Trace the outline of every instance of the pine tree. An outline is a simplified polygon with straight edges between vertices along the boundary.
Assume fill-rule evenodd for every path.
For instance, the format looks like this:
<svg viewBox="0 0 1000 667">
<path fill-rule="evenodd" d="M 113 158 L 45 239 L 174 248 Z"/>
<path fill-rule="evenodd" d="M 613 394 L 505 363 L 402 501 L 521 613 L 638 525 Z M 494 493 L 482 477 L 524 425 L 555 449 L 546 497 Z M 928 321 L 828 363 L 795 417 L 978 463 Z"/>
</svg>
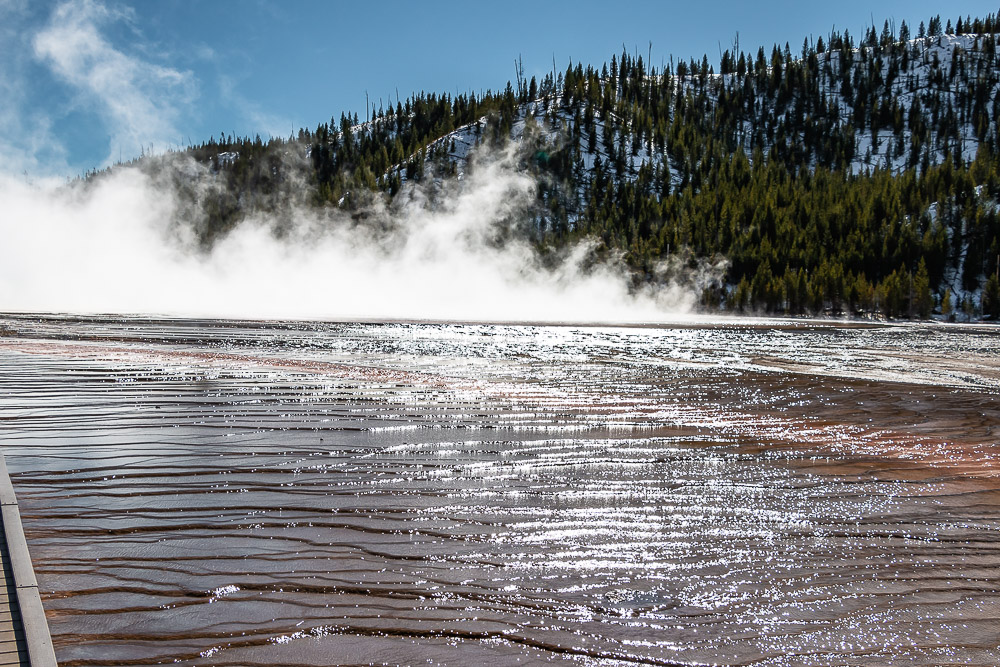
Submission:
<svg viewBox="0 0 1000 667">
<path fill-rule="evenodd" d="M 1000 318 L 1000 279 L 995 272 L 988 279 L 983 290 L 982 305 L 983 315 L 995 320 Z"/>
<path fill-rule="evenodd" d="M 930 283 L 926 263 L 923 257 L 920 260 L 917 273 L 913 280 L 913 289 L 916 313 L 922 319 L 926 319 L 930 317 L 933 306 L 933 299 L 930 289 Z"/>
</svg>

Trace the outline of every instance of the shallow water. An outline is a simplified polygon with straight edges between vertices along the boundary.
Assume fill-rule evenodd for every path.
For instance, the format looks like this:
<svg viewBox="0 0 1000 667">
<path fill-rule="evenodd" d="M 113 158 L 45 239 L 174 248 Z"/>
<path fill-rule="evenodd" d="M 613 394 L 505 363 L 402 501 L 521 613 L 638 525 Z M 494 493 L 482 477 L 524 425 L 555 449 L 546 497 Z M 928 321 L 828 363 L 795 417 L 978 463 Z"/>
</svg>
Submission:
<svg viewBox="0 0 1000 667">
<path fill-rule="evenodd" d="M 10 316 L 0 319 L 0 429 L 60 664 L 495 664 L 558 662 L 673 665 L 1000 664 L 1000 334 L 992 327 L 899 326 L 866 327 L 796 322 L 721 322 L 657 328 L 411 324 L 316 324 Z"/>
</svg>

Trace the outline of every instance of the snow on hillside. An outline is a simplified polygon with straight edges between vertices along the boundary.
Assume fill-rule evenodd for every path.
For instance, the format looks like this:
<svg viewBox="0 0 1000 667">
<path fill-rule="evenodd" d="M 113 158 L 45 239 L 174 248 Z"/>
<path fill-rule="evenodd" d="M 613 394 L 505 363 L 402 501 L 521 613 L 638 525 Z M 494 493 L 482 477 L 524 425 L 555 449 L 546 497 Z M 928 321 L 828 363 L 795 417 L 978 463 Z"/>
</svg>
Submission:
<svg viewBox="0 0 1000 667">
<path fill-rule="evenodd" d="M 946 75 L 950 79 L 952 70 L 959 59 L 967 59 L 966 67 L 977 65 L 995 68 L 997 63 L 989 63 L 980 51 L 980 35 L 943 35 L 937 37 L 911 40 L 907 47 L 911 54 L 908 69 L 891 76 L 893 64 L 888 58 L 881 58 L 880 78 L 889 83 L 884 96 L 898 101 L 905 116 L 918 101 L 923 109 L 929 109 L 935 104 L 941 104 L 953 110 L 959 109 L 958 90 L 943 84 Z M 906 153 L 893 150 L 896 137 L 890 132 L 873 132 L 865 127 L 856 133 L 856 157 L 850 165 L 855 174 L 876 168 L 889 169 L 898 174 L 906 168 Z M 842 71 L 841 53 L 835 52 L 826 54 L 832 78 L 826 78 L 827 94 L 832 92 L 838 104 L 841 118 L 849 119 L 852 111 L 833 83 Z M 958 127 L 958 145 L 961 159 L 967 162 L 974 159 L 980 145 L 971 122 L 964 122 Z M 940 147 L 931 155 L 930 164 L 936 164 L 943 160 L 945 151 L 955 148 L 957 144 L 946 144 L 947 139 L 932 129 L 931 145 Z M 911 138 L 908 127 L 902 136 L 902 146 L 909 146 Z M 1000 91 L 1000 86 L 994 86 L 990 97 L 995 100 Z"/>
<path fill-rule="evenodd" d="M 468 175 L 482 146 L 510 144 L 522 165 L 539 177 L 538 204 L 533 215 L 539 233 L 572 231 L 582 224 L 618 233 L 630 223 L 619 219 L 633 202 L 650 202 L 642 235 L 659 228 L 657 207 L 669 196 L 704 193 L 703 177 L 727 165 L 739 150 L 753 163 L 762 153 L 793 173 L 820 168 L 856 174 L 885 170 L 897 175 L 910 168 L 920 173 L 949 160 L 971 163 L 983 144 L 1000 147 L 997 124 L 1000 113 L 1000 64 L 995 35 L 951 34 L 895 42 L 886 34 L 878 41 L 871 32 L 856 49 L 850 37 L 833 34 L 827 46 L 804 44 L 801 58 L 793 57 L 788 46 L 732 58 L 728 53 L 720 65 L 725 73 L 711 71 L 707 61 L 676 64 L 665 72 L 645 70 L 640 59 L 623 54 L 618 66 L 582 69 L 579 65 L 530 87 L 519 80 L 517 92 L 491 93 L 484 98 L 421 95 L 361 123 L 344 116 L 300 140 L 327 189 L 320 194 L 331 202 L 350 206 L 350 190 L 369 188 L 395 193 L 410 180 L 432 184 Z M 960 283 L 973 284 L 963 268 L 982 265 L 982 252 L 966 263 L 968 236 L 956 208 L 949 207 L 940 226 L 937 206 L 895 222 L 910 227 L 947 227 L 948 271 L 940 285 L 965 299 Z M 971 198 L 994 208 L 990 193 L 979 190 Z M 670 252 L 661 234 L 655 253 Z M 310 155 L 308 146 L 320 148 L 321 154 Z M 667 241 L 686 245 L 688 238 Z M 218 159 L 228 165 L 228 152 Z"/>
<path fill-rule="evenodd" d="M 857 127 L 852 118 L 853 110 L 839 84 L 844 67 L 839 50 L 819 53 L 820 93 L 829 105 L 836 106 L 836 129 L 853 129 L 855 146 L 849 167 L 855 174 L 882 168 L 898 173 L 907 167 L 908 151 L 912 141 L 908 116 L 916 103 L 929 127 L 928 164 L 938 164 L 950 153 L 958 153 L 963 161 L 973 161 L 980 144 L 973 125 L 961 108 L 958 85 L 949 86 L 944 82 L 953 78 L 956 67 L 979 71 L 1000 68 L 1000 57 L 991 61 L 980 51 L 983 35 L 945 35 L 911 40 L 906 47 L 909 52 L 907 69 L 899 70 L 885 55 L 871 56 L 880 67 L 879 78 L 887 84 L 878 96 L 897 101 L 907 125 L 900 136 L 885 128 L 874 131 L 869 127 Z M 565 144 L 574 116 L 572 111 L 562 108 L 557 95 L 520 105 L 510 132 L 510 140 L 522 141 L 529 117 L 533 119 L 547 141 L 554 145 Z M 481 142 L 488 118 L 484 117 L 477 122 L 458 128 L 429 145 L 427 151 L 440 150 L 463 171 L 470 155 Z M 628 173 L 633 180 L 643 164 L 660 165 L 676 185 L 680 181 L 679 168 L 670 162 L 669 149 L 661 151 L 644 142 L 634 154 L 629 150 Z M 577 150 L 585 170 L 592 170 L 597 156 L 606 162 L 609 156 L 601 147 L 605 145 L 605 123 L 596 118 L 598 149 L 588 150 L 585 135 L 581 136 Z M 949 112 L 965 119 L 958 123 L 957 138 L 943 136 L 937 129 L 937 115 Z M 736 75 L 712 74 L 708 89 L 718 91 L 723 87 L 740 85 Z M 673 77 L 677 95 L 682 95 L 696 87 L 695 76 Z M 745 120 L 741 138 L 748 154 L 755 118 Z M 866 47 L 854 49 L 850 67 L 855 71 L 862 66 L 861 56 Z M 993 100 L 1000 98 L 1000 83 L 996 83 L 988 95 Z M 611 140 L 617 151 L 622 148 L 618 131 L 614 131 Z M 365 125 L 356 128 L 363 133 Z"/>
</svg>

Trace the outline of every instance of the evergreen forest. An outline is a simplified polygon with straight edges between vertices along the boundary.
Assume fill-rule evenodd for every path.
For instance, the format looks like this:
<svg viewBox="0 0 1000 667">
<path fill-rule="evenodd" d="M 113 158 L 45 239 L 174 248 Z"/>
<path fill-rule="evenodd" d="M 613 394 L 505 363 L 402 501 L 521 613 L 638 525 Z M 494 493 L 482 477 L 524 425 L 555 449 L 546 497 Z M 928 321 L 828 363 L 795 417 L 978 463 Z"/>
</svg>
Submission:
<svg viewBox="0 0 1000 667">
<path fill-rule="evenodd" d="M 218 185 L 207 193 L 187 187 L 179 171 L 172 186 L 197 206 L 196 237 L 206 249 L 254 212 L 280 217 L 290 202 L 362 216 L 375 198 L 390 202 L 411 187 L 446 182 L 476 167 L 475 152 L 514 147 L 521 168 L 537 180 L 536 200 L 518 227 L 544 255 L 589 238 L 597 253 L 616 254 L 628 265 L 636 285 L 658 280 L 657 267 L 668 257 L 726 259 L 724 279 L 698 295 L 706 311 L 900 318 L 1000 319 L 1000 17 L 935 17 L 916 26 L 872 25 L 862 36 L 833 31 L 820 38 L 744 53 L 736 40 L 715 63 L 705 57 L 655 65 L 625 49 L 600 66 L 577 63 L 528 80 L 515 60 L 514 79 L 501 90 L 453 95 L 430 92 L 370 105 L 363 117 L 348 113 L 286 138 L 217 136 L 182 152 L 205 168 Z M 157 168 L 168 156 L 146 156 L 121 167 Z"/>
</svg>

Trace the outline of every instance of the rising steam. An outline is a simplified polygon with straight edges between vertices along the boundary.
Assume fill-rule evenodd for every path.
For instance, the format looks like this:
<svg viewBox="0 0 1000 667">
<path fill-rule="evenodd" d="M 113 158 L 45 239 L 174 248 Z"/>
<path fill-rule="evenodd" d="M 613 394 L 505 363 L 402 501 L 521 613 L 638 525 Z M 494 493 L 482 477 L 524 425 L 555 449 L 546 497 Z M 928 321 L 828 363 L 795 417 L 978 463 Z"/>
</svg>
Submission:
<svg viewBox="0 0 1000 667">
<path fill-rule="evenodd" d="M 300 184 L 267 214 L 250 215 L 206 250 L 204 203 L 219 197 L 224 178 L 184 155 L 159 155 L 138 167 L 120 168 L 84 183 L 27 182 L 27 173 L 72 173 L 47 106 L 26 106 L 30 66 L 41 66 L 71 94 L 65 104 L 94 112 L 110 136 L 106 165 L 120 155 L 134 155 L 150 144 L 178 143 L 178 127 L 202 88 L 192 73 L 164 65 L 146 45 L 111 38 L 110 26 L 129 27 L 134 18 L 126 8 L 96 0 L 66 0 L 56 4 L 44 25 L 32 24 L 26 3 L 0 2 L 0 52 L 7 66 L 0 73 L 0 171 L 0 249 L 0 311 L 145 314 L 261 318 L 507 320 L 534 321 L 651 321 L 669 319 L 689 309 L 704 284 L 721 275 L 716 266 L 692 272 L 687 262 L 665 263 L 658 286 L 635 288 L 625 267 L 613 258 L 595 262 L 594 244 L 585 241 L 555 257 L 540 255 L 517 227 L 529 220 L 537 185 L 519 169 L 511 152 L 481 158 L 464 180 L 402 191 L 391 204 L 374 202 L 358 217 L 308 206 L 309 185 Z"/>
<path fill-rule="evenodd" d="M 689 310 L 699 289 L 689 274 L 652 288 L 632 289 L 627 271 L 615 261 L 594 262 L 589 243 L 578 244 L 557 260 L 543 260 L 523 235 L 504 233 L 535 198 L 535 182 L 517 169 L 509 153 L 480 162 L 463 180 L 448 183 L 432 197 L 419 187 L 402 192 L 391 206 L 371 206 L 364 225 L 341 215 L 289 204 L 278 226 L 272 218 L 257 216 L 246 219 L 208 251 L 198 250 L 189 224 L 176 224 L 192 217 L 166 180 L 134 168 L 122 168 L 85 186 L 34 185 L 0 176 L 0 192 L 6 211 L 0 222 L 0 311 L 86 312 L 258 318 L 379 319 L 428 319 L 494 321 L 663 321 Z M 200 188 L 212 188 L 214 175 L 186 158 L 178 158 L 169 168 Z"/>
</svg>

